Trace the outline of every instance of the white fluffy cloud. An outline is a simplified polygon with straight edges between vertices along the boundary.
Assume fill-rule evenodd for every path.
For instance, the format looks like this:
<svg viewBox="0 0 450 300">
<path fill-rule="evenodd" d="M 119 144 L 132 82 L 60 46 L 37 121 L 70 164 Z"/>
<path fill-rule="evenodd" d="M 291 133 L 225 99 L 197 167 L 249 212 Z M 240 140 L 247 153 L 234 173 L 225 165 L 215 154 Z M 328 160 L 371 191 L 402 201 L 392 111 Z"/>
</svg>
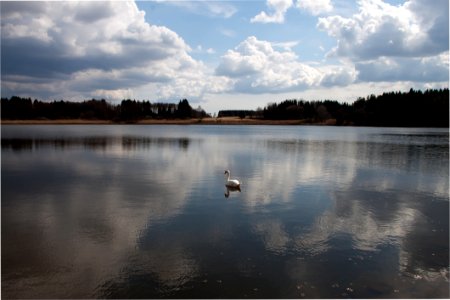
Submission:
<svg viewBox="0 0 450 300">
<path fill-rule="evenodd" d="M 359 75 L 358 79 L 362 81 L 408 81 L 417 82 L 438 81 L 443 82 L 448 80 L 448 13 L 449 9 L 447 0 L 439 0 L 430 5 L 429 1 L 419 0 L 410 0 L 399 6 L 391 5 L 380 0 L 364 0 L 359 2 L 359 11 L 348 19 L 337 15 L 318 19 L 318 28 L 326 32 L 337 40 L 337 45 L 328 53 L 328 57 L 344 57 L 354 62 Z"/>
<path fill-rule="evenodd" d="M 262 11 L 257 15 L 250 20 L 253 23 L 284 23 L 285 19 L 285 15 L 288 10 L 289 9 L 294 6 L 294 0 L 267 0 L 266 5 L 270 12 L 268 13 Z M 325 13 L 332 11 L 333 7 L 330 0 L 298 0 L 295 6 L 300 9 L 304 10 L 316 16 Z"/>
<path fill-rule="evenodd" d="M 371 59 L 386 56 L 396 57 L 401 56 L 410 56 L 408 57 L 436 55 L 448 49 L 448 0 L 434 1 L 432 6 L 429 1 L 425 4 L 423 0 L 411 0 L 400 6 L 391 5 L 380 0 L 364 0 L 359 2 L 359 12 L 348 18 L 337 16 L 332 16 L 319 19 L 318 28 L 326 32 L 338 41 L 337 46 L 333 48 L 329 55 L 351 57 L 357 59 Z"/>
<path fill-rule="evenodd" d="M 138 10 L 134 2 L 68 2 L 38 3 L 43 7 L 39 10 L 31 10 L 27 3 L 18 2 L 14 5 L 7 3 L 2 3 L 2 41 L 6 49 L 6 58 L 15 58 L 14 64 L 5 59 L 7 73 L 18 72 L 17 64 L 24 58 L 41 60 L 51 72 L 71 72 L 90 67 L 100 69 L 140 65 L 144 62 L 158 61 L 168 57 L 189 51 L 189 46 L 174 32 L 164 27 L 152 26 L 144 21 L 144 12 Z M 67 63 L 59 66 L 48 64 L 46 59 L 53 62 L 58 59 Z M 24 55 L 13 55 L 9 50 L 20 50 Z M 30 53 L 26 53 L 25 46 L 32 46 Z M 32 54 L 37 50 L 47 50 L 40 53 Z"/>
<path fill-rule="evenodd" d="M 310 87 L 316 87 L 323 84 L 327 86 L 340 85 L 344 85 L 353 82 L 355 75 L 353 68 L 348 66 L 334 67 L 336 66 L 319 67 L 300 62 L 296 54 L 287 47 L 282 51 L 278 51 L 273 48 L 274 44 L 267 41 L 261 41 L 252 35 L 242 42 L 233 50 L 229 50 L 222 56 L 221 61 L 216 70 L 217 74 L 231 78 L 234 83 L 234 92 L 240 92 L 257 93 L 286 91 L 296 89 L 304 89 Z"/>
<path fill-rule="evenodd" d="M 2 32 L 2 90 L 12 93 L 16 91 L 33 96 L 44 86 L 49 95 L 55 96 L 55 91 L 60 91 L 57 96 L 68 98 L 76 94 L 80 97 L 88 97 L 102 95 L 120 99 L 131 94 L 130 89 L 147 89 L 148 97 L 199 97 L 209 85 L 218 90 L 221 82 L 227 83 L 219 78 L 208 78 L 208 70 L 202 63 L 193 59 L 189 54 L 191 49 L 178 34 L 165 27 L 151 25 L 145 21 L 145 13 L 139 10 L 134 2 L 117 1 L 113 2 L 55 2 L 41 3 L 1 2 Z M 176 84 L 176 89 L 171 86 Z"/>
<path fill-rule="evenodd" d="M 271 12 L 271 14 L 267 14 L 267 13 L 263 11 L 251 19 L 252 23 L 258 22 L 263 23 L 283 23 L 284 21 L 285 14 L 289 8 L 293 5 L 293 0 L 267 0 L 266 4 Z"/>
<path fill-rule="evenodd" d="M 248 38 L 233 50 L 229 50 L 223 57 L 216 73 L 233 78 L 235 90 L 241 92 L 270 92 L 341 86 L 364 82 L 410 82 L 419 83 L 448 81 L 448 0 L 437 0 L 432 5 L 424 0 L 410 0 L 401 5 L 392 5 L 379 0 L 362 0 L 358 2 L 359 11 L 348 18 L 337 15 L 320 18 L 316 27 L 336 39 L 337 45 L 328 52 L 326 57 L 330 59 L 339 59 L 339 64 L 327 65 L 301 62 L 293 51 L 289 48 L 279 51 L 274 50 L 275 43 L 260 41 L 253 37 Z M 293 1 L 268 1 L 267 5 L 272 12 L 271 15 L 263 12 L 253 18 L 251 22 L 282 23 L 287 10 L 293 6 Z M 329 13 L 334 9 L 329 0 L 299 0 L 294 4 L 297 8 L 305 10 L 314 15 Z"/>
<path fill-rule="evenodd" d="M 284 23 L 287 10 L 294 8 L 296 12 L 300 9 L 314 15 L 329 14 L 318 19 L 317 27 L 337 41 L 323 61 L 302 61 L 295 51 L 303 47 L 301 36 L 271 42 L 251 36 L 244 36 L 236 30 L 218 26 L 217 31 L 227 37 L 241 41 L 235 48 L 219 53 L 223 48 L 207 43 L 214 48 L 203 48 L 204 43 L 199 41 L 191 48 L 180 35 L 166 27 L 153 25 L 147 22 L 144 14 L 133 1 L 98 2 L 94 1 L 70 2 L 0 2 L 1 10 L 2 61 L 1 70 L 2 96 L 18 95 L 43 99 L 57 99 L 78 100 L 93 97 L 104 97 L 109 100 L 132 98 L 156 100 L 176 100 L 185 97 L 192 101 L 230 98 L 230 94 L 251 98 L 252 93 L 266 100 L 254 106 L 264 106 L 267 102 L 307 94 L 316 100 L 331 91 L 331 97 L 344 92 L 343 87 L 352 94 L 344 99 L 354 98 L 369 93 L 367 86 L 372 85 L 370 92 L 417 87 L 448 87 L 449 54 L 448 49 L 448 0 L 435 0 L 432 5 L 426 0 L 410 0 L 401 5 L 394 6 L 379 0 L 360 0 L 358 12 L 348 16 L 332 15 L 333 7 L 330 0 L 267 0 L 267 10 L 252 18 L 252 22 Z M 201 9 L 200 14 L 236 22 L 238 3 L 214 2 L 168 2 L 172 5 L 182 5 L 189 12 L 195 8 Z M 206 53 L 210 54 L 206 63 L 192 58 Z M 221 101 L 215 105 L 215 110 L 230 106 Z M 285 25 L 276 24 L 276 28 L 283 30 Z M 213 62 L 217 55 L 221 59 Z M 252 29 L 256 25 L 248 24 Z"/>
<path fill-rule="evenodd" d="M 449 54 L 448 51 L 439 55 L 435 56 L 420 58 L 395 58 L 383 57 L 373 60 L 356 63 L 356 68 L 359 73 L 359 79 L 363 81 L 389 81 L 393 82 L 398 81 L 425 82 L 429 81 L 431 77 L 434 81 L 441 82 L 448 81 L 449 65 Z"/>
<path fill-rule="evenodd" d="M 309 12 L 313 15 L 319 15 L 325 13 L 327 13 L 333 10 L 333 7 L 330 1 L 331 0 L 298 0 L 296 6 L 301 9 L 303 9 Z"/>
</svg>

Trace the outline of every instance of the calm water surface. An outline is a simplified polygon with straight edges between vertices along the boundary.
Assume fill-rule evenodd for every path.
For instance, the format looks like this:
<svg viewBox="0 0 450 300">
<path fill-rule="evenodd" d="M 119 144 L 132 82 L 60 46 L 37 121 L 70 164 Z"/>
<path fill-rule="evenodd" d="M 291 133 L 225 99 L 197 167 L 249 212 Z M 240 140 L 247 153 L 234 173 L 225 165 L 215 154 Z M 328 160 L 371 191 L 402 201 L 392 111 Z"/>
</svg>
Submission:
<svg viewBox="0 0 450 300">
<path fill-rule="evenodd" d="M 2 126 L 1 187 L 1 291 L 4 298 L 318 298 L 449 298 L 449 135 L 447 129 L 357 128 L 346 127 L 186 126 Z M 241 191 L 226 191 L 223 172 L 227 169 L 242 182 Z"/>
</svg>

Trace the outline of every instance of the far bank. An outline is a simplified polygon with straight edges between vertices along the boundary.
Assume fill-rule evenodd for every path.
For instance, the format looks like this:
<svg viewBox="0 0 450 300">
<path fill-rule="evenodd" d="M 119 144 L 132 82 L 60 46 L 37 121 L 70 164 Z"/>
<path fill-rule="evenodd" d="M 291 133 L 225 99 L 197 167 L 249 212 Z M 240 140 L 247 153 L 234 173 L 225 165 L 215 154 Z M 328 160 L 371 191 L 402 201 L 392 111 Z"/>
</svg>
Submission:
<svg viewBox="0 0 450 300">
<path fill-rule="evenodd" d="M 196 118 L 184 119 L 145 119 L 132 122 L 115 122 L 107 120 L 70 119 L 42 120 L 1 120 L 1 125 L 125 125 L 129 124 L 148 125 L 336 125 L 336 121 L 332 119 L 328 120 L 325 122 L 312 123 L 305 120 L 269 120 L 250 118 L 228 117 L 222 117 L 218 118 L 206 118 L 200 119 Z"/>
</svg>

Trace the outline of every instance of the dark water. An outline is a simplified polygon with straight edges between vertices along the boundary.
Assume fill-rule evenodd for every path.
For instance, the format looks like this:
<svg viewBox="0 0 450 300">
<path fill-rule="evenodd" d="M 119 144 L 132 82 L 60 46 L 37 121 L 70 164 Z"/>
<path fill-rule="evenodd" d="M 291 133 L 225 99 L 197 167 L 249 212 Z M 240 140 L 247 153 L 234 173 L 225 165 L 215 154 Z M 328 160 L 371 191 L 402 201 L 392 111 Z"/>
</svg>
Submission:
<svg viewBox="0 0 450 300">
<path fill-rule="evenodd" d="M 325 127 L 205 126 L 2 126 L 1 187 L 1 291 L 4 298 L 319 298 L 449 298 L 449 135 L 446 129 L 416 129 Z M 226 168 L 243 183 L 240 191 L 226 191 L 223 173 Z"/>
</svg>

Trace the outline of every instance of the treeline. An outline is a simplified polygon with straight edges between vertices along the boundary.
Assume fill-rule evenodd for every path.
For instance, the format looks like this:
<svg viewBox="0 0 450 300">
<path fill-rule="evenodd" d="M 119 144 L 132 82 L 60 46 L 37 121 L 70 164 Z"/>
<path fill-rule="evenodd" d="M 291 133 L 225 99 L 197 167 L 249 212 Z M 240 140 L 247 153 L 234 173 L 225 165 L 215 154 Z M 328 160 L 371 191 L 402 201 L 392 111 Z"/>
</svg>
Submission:
<svg viewBox="0 0 450 300">
<path fill-rule="evenodd" d="M 252 110 L 220 110 L 218 113 L 217 117 L 221 118 L 222 117 L 237 117 L 244 118 L 249 117 L 251 118 L 256 117 L 260 117 L 256 111 Z"/>
<path fill-rule="evenodd" d="M 115 122 L 130 122 L 145 119 L 167 119 L 202 118 L 210 116 L 205 111 L 200 108 L 196 109 L 192 108 L 186 99 L 180 100 L 178 104 L 170 103 L 152 103 L 148 101 L 124 100 L 119 104 L 115 105 L 108 103 L 105 99 L 98 100 L 94 99 L 81 102 L 58 101 L 46 102 L 13 96 L 10 99 L 6 98 L 1 98 L 1 115 L 2 119 L 14 120 L 71 119 L 106 120 L 111 120 Z"/>
<path fill-rule="evenodd" d="M 433 127 L 449 127 L 449 90 L 445 89 L 420 91 L 411 89 L 408 93 L 396 92 L 384 93 L 378 96 L 372 95 L 365 98 L 359 98 L 353 104 L 341 103 L 329 100 L 321 101 L 286 100 L 280 103 L 276 103 L 270 104 L 264 108 L 262 114 L 264 119 L 277 120 L 281 120 L 294 119 L 303 120 L 307 123 L 325 123 L 339 125 L 378 126 Z"/>
<path fill-rule="evenodd" d="M 223 110 L 219 112 L 218 117 L 236 116 L 242 118 L 254 118 L 270 120 L 299 120 L 303 123 L 317 124 L 369 126 L 398 126 L 421 127 L 449 127 L 449 89 L 435 89 L 423 91 L 412 89 L 408 92 L 395 92 L 385 93 L 379 96 L 371 95 L 364 98 L 359 98 L 351 104 L 330 100 L 321 101 L 287 100 L 280 103 L 270 103 L 264 109 L 250 110 Z M 74 119 L 109 120 L 116 122 L 132 122 L 144 119 L 167 119 L 202 118 L 211 117 L 202 108 L 193 109 L 185 98 L 177 103 L 152 103 L 148 101 L 124 100 L 119 104 L 114 105 L 104 100 L 98 100 L 94 99 L 81 102 L 58 101 L 46 102 L 13 96 L 9 99 L 1 98 L 1 119 L 17 120 L 48 119 Z"/>
</svg>

